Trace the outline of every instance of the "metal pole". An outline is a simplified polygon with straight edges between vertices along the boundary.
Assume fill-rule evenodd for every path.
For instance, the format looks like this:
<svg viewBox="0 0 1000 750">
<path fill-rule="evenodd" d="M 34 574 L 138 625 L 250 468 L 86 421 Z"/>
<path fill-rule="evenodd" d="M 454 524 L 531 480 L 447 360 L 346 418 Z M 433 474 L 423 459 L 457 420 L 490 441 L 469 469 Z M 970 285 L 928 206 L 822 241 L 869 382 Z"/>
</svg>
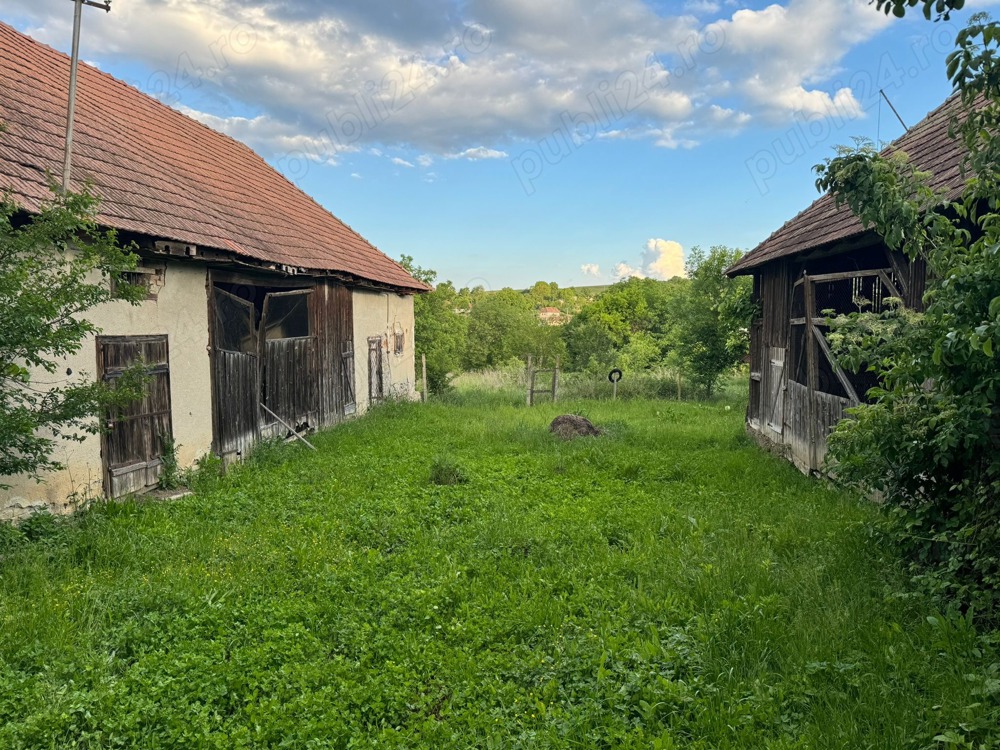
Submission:
<svg viewBox="0 0 1000 750">
<path fill-rule="evenodd" d="M 74 4 L 74 18 L 69 89 L 67 111 L 67 118 L 62 186 L 63 193 L 68 192 L 70 185 L 73 137 L 75 114 L 75 105 L 77 86 L 77 77 L 82 16 L 82 9 L 85 4 L 94 7 L 110 12 L 110 0 L 99 2 L 92 0 L 72 0 Z"/>
<path fill-rule="evenodd" d="M 77 81 L 77 73 L 79 58 L 79 49 L 83 0 L 74 0 L 74 18 L 71 61 L 65 147 L 62 187 L 63 193 L 68 192 L 70 184 L 73 135 Z"/>
</svg>

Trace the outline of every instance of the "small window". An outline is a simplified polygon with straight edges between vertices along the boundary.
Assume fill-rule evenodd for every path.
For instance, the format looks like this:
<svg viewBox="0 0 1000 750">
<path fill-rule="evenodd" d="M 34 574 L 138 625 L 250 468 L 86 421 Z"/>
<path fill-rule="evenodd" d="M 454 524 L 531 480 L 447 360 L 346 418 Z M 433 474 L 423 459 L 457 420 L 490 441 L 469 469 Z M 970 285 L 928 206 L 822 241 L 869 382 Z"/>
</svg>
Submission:
<svg viewBox="0 0 1000 750">
<path fill-rule="evenodd" d="M 122 284 L 141 287 L 146 290 L 145 300 L 157 300 L 158 294 L 165 282 L 165 267 L 139 267 L 138 268 L 122 273 L 120 278 L 112 281 L 112 292 L 116 294 Z"/>
<path fill-rule="evenodd" d="M 263 323 L 265 330 L 265 340 L 269 341 L 281 339 L 306 337 L 310 335 L 308 301 L 308 292 L 292 292 L 267 294 L 263 317 Z"/>
<path fill-rule="evenodd" d="M 402 330 L 394 331 L 394 351 L 395 355 L 399 356 L 403 354 L 405 341 L 405 334 Z"/>
</svg>

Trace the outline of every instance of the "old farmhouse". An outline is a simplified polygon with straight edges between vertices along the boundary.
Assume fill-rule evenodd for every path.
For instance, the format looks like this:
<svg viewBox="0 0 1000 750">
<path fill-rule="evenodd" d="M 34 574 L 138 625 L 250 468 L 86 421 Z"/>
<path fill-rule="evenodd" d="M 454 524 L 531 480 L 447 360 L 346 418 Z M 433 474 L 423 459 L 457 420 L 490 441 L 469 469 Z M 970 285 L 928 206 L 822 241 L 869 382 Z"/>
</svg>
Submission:
<svg viewBox="0 0 1000 750">
<path fill-rule="evenodd" d="M 299 429 L 329 426 L 392 394 L 411 396 L 414 390 L 413 295 L 428 288 L 292 184 L 245 145 L 215 131 L 94 68 L 80 64 L 74 147 L 73 190 L 88 186 L 101 199 L 99 221 L 138 246 L 141 261 L 131 281 L 146 285 L 148 298 L 137 306 L 108 304 L 91 315 L 103 333 L 66 361 L 66 377 L 113 378 L 132 362 L 145 361 L 151 376 L 146 397 L 127 413 L 107 416 L 105 433 L 82 442 L 60 444 L 57 457 L 67 468 L 41 483 L 15 476 L 12 489 L 0 492 L 0 518 L 13 518 L 44 506 L 57 513 L 71 508 L 70 497 L 117 496 L 155 486 L 160 473 L 161 436 L 173 436 L 183 466 L 210 450 L 231 461 L 262 437 L 286 434 L 285 423 Z M 70 62 L 65 56 L 0 23 L 0 118 L 7 130 L 0 135 L 0 185 L 30 214 L 51 198 L 51 175 L 61 172 Z"/>
<path fill-rule="evenodd" d="M 866 231 L 848 206 L 837 207 L 831 195 L 824 195 L 727 270 L 730 275 L 752 275 L 761 314 L 751 328 L 751 376 L 747 428 L 761 442 L 777 448 L 805 472 L 819 470 L 825 455 L 827 436 L 848 408 L 859 403 L 875 383 L 873 375 L 845 372 L 835 364 L 826 340 L 826 312 L 881 311 L 888 297 L 898 298 L 911 308 L 920 309 L 924 292 L 926 269 L 921 261 L 911 263 L 903 253 L 893 252 L 871 231 Z M 964 147 L 948 135 L 949 120 L 961 102 L 954 95 L 888 148 L 906 153 L 912 163 L 933 175 L 932 185 L 950 199 L 959 195 L 965 182 L 960 170 Z"/>
</svg>

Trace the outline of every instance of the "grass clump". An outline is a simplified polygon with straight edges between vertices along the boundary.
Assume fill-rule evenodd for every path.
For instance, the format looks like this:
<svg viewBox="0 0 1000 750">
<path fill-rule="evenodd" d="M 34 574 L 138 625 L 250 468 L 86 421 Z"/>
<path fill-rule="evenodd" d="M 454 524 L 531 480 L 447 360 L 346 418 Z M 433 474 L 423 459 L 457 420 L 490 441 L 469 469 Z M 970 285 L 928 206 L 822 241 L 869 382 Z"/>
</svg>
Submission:
<svg viewBox="0 0 1000 750">
<path fill-rule="evenodd" d="M 464 484 L 468 483 L 469 479 L 465 469 L 452 458 L 448 456 L 438 456 L 432 461 L 430 472 L 430 483 L 434 485 L 445 486 Z"/>
<path fill-rule="evenodd" d="M 96 506 L 62 527 L 57 545 L 22 539 L 0 558 L 0 748 L 218 748 L 319 747 L 443 748 L 995 748 L 1000 740 L 999 644 L 974 614 L 944 611 L 909 585 L 904 564 L 878 534 L 882 511 L 802 477 L 790 466 L 757 451 L 743 436 L 741 409 L 723 404 L 645 401 L 544 404 L 531 409 L 481 395 L 465 402 L 399 405 L 313 437 L 318 454 L 294 444 L 271 446 L 193 495 L 171 503 L 122 502 Z M 600 441 L 553 441 L 546 428 L 556 415 L 583 409 L 609 432 Z M 458 466 L 468 481 L 460 485 L 430 483 L 428 467 Z"/>
</svg>

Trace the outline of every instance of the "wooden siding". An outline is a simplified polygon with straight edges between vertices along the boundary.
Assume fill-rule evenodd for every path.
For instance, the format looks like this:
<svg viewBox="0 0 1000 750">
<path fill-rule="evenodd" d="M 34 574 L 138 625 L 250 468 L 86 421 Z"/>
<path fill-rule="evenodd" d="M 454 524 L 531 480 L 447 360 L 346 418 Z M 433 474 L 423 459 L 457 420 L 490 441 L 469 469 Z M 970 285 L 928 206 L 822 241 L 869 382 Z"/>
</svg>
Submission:
<svg viewBox="0 0 1000 750">
<path fill-rule="evenodd" d="M 852 403 L 847 399 L 817 391 L 812 393 L 812 403 L 810 403 L 810 392 L 807 386 L 790 381 L 787 385 L 787 406 L 783 438 L 783 442 L 789 447 L 791 459 L 800 470 L 807 472 L 821 468 L 827 451 L 827 437 L 839 421 L 844 418 L 846 410 Z"/>
</svg>

